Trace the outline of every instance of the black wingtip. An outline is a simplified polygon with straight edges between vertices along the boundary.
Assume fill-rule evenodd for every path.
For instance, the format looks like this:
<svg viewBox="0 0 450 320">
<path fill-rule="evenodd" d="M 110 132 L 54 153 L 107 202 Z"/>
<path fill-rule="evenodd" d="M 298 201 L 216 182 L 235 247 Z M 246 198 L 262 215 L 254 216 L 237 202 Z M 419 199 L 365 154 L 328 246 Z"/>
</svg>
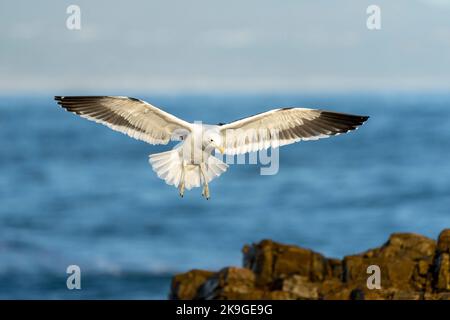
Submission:
<svg viewBox="0 0 450 320">
<path fill-rule="evenodd" d="M 54 100 L 56 101 L 58 105 L 63 106 L 63 103 L 62 102 L 64 97 L 62 96 L 54 96 Z"/>
<path fill-rule="evenodd" d="M 326 118 L 331 119 L 332 119 L 336 121 L 343 121 L 348 123 L 352 123 L 360 125 L 367 121 L 369 118 L 369 116 L 364 116 L 351 114 L 343 113 L 328 111 L 322 111 L 320 115 Z"/>
<path fill-rule="evenodd" d="M 360 116 L 361 125 L 365 123 L 370 117 L 371 116 Z"/>
<path fill-rule="evenodd" d="M 127 97 L 129 100 L 137 102 L 141 102 L 141 100 L 137 98 L 131 97 Z"/>
</svg>

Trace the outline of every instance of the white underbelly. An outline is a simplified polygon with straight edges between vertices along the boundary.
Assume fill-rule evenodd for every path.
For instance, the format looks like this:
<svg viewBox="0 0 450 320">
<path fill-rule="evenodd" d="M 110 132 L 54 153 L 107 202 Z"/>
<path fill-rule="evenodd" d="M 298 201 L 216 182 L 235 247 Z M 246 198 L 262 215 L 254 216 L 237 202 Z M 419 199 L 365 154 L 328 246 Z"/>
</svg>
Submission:
<svg viewBox="0 0 450 320">
<path fill-rule="evenodd" d="M 200 139 L 196 139 L 190 134 L 183 143 L 176 148 L 179 150 L 180 156 L 182 158 L 185 165 L 199 165 L 202 163 L 206 163 L 208 159 L 211 155 L 211 152 L 207 152 L 202 148 L 202 144 Z"/>
</svg>

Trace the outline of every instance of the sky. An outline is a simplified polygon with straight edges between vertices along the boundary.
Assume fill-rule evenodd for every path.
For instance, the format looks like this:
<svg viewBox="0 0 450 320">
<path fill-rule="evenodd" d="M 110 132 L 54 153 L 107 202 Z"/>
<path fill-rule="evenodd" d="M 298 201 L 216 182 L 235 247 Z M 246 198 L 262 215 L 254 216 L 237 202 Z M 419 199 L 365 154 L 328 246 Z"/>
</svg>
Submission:
<svg viewBox="0 0 450 320">
<path fill-rule="evenodd" d="M 43 0 L 34 2 L 19 0 L 1 0 L 0 5 L 0 94 L 47 92 L 79 93 L 156 92 L 292 92 L 322 90 L 365 91 L 388 90 L 450 90 L 450 0 L 343 0 L 337 1 L 263 0 L 119 1 Z M 73 3 L 81 8 L 81 30 L 70 30 L 66 27 L 67 7 Z M 381 10 L 381 30 L 369 30 L 366 25 L 368 5 L 378 5 Z"/>
</svg>

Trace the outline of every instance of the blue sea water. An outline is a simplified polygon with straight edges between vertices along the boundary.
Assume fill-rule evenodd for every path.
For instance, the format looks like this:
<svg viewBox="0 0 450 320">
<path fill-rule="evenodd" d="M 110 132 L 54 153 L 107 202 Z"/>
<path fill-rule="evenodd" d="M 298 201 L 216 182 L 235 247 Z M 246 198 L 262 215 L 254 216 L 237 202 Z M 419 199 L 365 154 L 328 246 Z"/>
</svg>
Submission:
<svg viewBox="0 0 450 320">
<path fill-rule="evenodd" d="M 372 116 L 360 130 L 333 138 L 287 146 L 280 149 L 280 171 L 274 176 L 260 176 L 258 165 L 232 165 L 228 171 L 210 185 L 212 197 L 208 202 L 202 198 L 200 188 L 189 192 L 181 200 L 176 189 L 157 178 L 147 162 L 148 154 L 167 150 L 168 146 L 151 146 L 66 112 L 58 107 L 50 96 L 5 96 L 0 98 L 0 298 L 85 299 L 142 299 L 167 298 L 172 274 L 193 268 L 216 269 L 231 265 L 241 265 L 241 248 L 246 243 L 257 242 L 265 238 L 306 247 L 334 257 L 357 253 L 382 244 L 392 232 L 417 232 L 435 239 L 441 230 L 450 225 L 450 94 L 398 94 L 214 95 L 162 96 L 135 95 L 190 121 L 201 120 L 212 123 L 225 122 L 280 106 L 315 107 Z M 82 290 L 69 291 L 66 287 L 66 267 L 73 264 L 80 266 Z"/>
</svg>

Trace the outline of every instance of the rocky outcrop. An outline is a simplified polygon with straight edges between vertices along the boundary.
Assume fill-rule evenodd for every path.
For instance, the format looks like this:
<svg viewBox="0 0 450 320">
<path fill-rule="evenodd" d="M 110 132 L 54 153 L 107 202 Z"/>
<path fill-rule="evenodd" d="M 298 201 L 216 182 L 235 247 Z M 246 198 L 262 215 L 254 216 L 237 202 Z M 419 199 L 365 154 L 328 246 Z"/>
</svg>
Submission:
<svg viewBox="0 0 450 320">
<path fill-rule="evenodd" d="M 174 276 L 169 299 L 400 299 L 404 300 L 435 299 L 450 299 L 450 229 L 446 229 L 440 234 L 437 242 L 424 236 L 408 233 L 392 234 L 387 242 L 382 246 L 356 255 L 346 256 L 342 260 L 327 258 L 321 254 L 305 248 L 277 243 L 270 240 L 264 240 L 257 244 L 245 245 L 243 249 L 243 267 L 228 267 L 216 272 L 194 270 Z"/>
</svg>

